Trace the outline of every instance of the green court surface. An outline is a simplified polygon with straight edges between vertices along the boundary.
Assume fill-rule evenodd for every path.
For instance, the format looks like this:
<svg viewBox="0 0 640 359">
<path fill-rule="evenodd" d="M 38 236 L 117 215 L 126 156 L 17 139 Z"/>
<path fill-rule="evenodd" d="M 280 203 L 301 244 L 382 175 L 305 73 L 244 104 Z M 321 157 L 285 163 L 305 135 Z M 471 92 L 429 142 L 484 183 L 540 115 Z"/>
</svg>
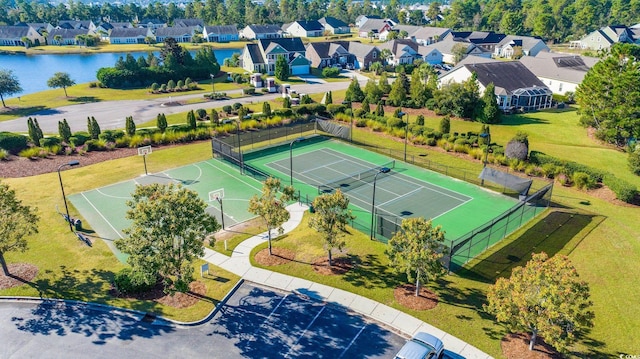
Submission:
<svg viewBox="0 0 640 359">
<path fill-rule="evenodd" d="M 212 159 L 158 173 L 142 176 L 129 181 L 114 184 L 100 188 L 67 196 L 71 202 L 100 237 L 104 240 L 122 262 L 126 256 L 119 252 L 113 244 L 114 239 L 123 238 L 122 230 L 130 225 L 130 221 L 125 218 L 128 208 L 126 202 L 134 191 L 136 186 L 157 183 L 165 184 L 176 183 L 197 192 L 202 199 L 209 204 L 207 211 L 216 217 L 222 223 L 221 204 L 212 193 L 222 189 L 225 195 L 221 198 L 225 228 L 247 220 L 255 216 L 247 212 L 249 199 L 254 195 L 261 193 L 262 183 L 248 176 L 241 176 L 238 170 L 222 161 Z"/>
<path fill-rule="evenodd" d="M 244 153 L 244 164 L 281 179 L 285 183 L 292 182 L 295 188 L 300 191 L 302 199 L 310 201 L 321 193 L 333 188 L 339 188 L 349 197 L 352 211 L 357 217 L 351 226 L 366 233 L 371 231 L 374 178 L 382 167 L 391 167 L 391 172 L 378 174 L 375 180 L 376 239 L 385 240 L 391 236 L 379 228 L 382 221 L 393 219 L 397 225 L 400 219 L 412 217 L 422 217 L 433 220 L 434 224 L 442 226 L 446 233 L 445 237 L 449 244 L 454 240 L 493 219 L 517 204 L 517 200 L 489 190 L 399 161 L 394 162 L 388 157 L 352 146 L 346 143 L 321 137 L 313 137 L 300 142 L 293 142 L 262 151 Z M 325 184 L 335 182 L 330 187 Z"/>
</svg>

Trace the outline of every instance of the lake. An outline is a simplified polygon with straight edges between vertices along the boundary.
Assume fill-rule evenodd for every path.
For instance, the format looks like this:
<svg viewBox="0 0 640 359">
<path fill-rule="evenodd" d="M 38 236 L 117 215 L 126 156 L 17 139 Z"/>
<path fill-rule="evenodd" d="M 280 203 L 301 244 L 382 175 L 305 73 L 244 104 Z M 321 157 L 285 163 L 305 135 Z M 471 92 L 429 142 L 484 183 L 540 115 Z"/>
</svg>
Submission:
<svg viewBox="0 0 640 359">
<path fill-rule="evenodd" d="M 35 55 L 13 54 L 0 54 L 0 69 L 11 70 L 18 79 L 24 92 L 10 96 L 15 97 L 51 89 L 47 86 L 47 80 L 57 72 L 66 72 L 77 84 L 95 81 L 98 68 L 114 66 L 120 56 L 124 57 L 128 53 L 94 53 L 92 54 L 43 54 Z M 218 61 L 221 65 L 225 58 L 229 58 L 235 53 L 240 53 L 240 49 L 219 49 L 214 51 Z M 147 52 L 131 52 L 136 59 L 141 56 L 147 56 Z"/>
</svg>

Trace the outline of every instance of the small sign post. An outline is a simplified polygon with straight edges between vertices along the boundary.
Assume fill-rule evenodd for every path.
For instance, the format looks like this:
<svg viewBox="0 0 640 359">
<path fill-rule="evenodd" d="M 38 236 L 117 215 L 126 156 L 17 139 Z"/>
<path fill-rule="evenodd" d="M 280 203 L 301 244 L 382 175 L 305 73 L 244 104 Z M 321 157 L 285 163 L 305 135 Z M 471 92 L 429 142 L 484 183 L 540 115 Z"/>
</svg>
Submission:
<svg viewBox="0 0 640 359">
<path fill-rule="evenodd" d="M 149 144 L 148 146 L 139 147 L 138 150 L 138 155 L 143 157 L 144 167 L 145 171 L 145 175 L 148 175 L 146 161 L 146 155 L 151 154 L 152 152 L 152 148 Z"/>
<path fill-rule="evenodd" d="M 207 263 L 202 265 L 201 266 L 201 277 L 204 277 L 205 274 L 209 275 L 209 264 Z"/>
</svg>

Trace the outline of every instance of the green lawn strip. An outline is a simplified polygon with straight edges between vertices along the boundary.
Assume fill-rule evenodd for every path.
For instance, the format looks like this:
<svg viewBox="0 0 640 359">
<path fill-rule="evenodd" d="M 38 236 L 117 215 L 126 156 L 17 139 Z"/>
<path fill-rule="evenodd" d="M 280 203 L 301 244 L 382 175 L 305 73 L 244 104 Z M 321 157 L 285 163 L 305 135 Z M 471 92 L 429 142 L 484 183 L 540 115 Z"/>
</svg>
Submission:
<svg viewBox="0 0 640 359">
<path fill-rule="evenodd" d="M 63 209 L 62 200 L 56 172 L 32 177 L 3 179 L 12 188 L 16 191 L 18 198 L 28 205 L 36 207 L 40 220 L 39 225 L 40 233 L 29 239 L 29 249 L 23 253 L 10 252 L 5 254 L 8 263 L 31 263 L 39 268 L 38 275 L 31 284 L 0 291 L 0 295 L 9 295 L 62 298 L 101 303 L 139 310 L 149 310 L 180 320 L 195 320 L 203 317 L 212 309 L 215 300 L 220 300 L 237 279 L 231 274 L 215 269 L 215 273 L 224 279 L 207 281 L 207 296 L 212 299 L 186 310 L 178 310 L 160 305 L 154 302 L 138 301 L 112 297 L 108 292 L 115 273 L 124 267 L 115 257 L 103 241 L 93 235 L 88 227 L 88 233 L 94 243 L 91 248 L 81 242 L 70 232 L 67 224 L 56 211 L 56 205 Z M 82 158 L 79 159 L 81 166 L 69 171 L 62 172 L 66 193 L 71 194 L 134 178 L 139 175 L 142 167 L 140 158 L 134 156 L 105 162 L 88 166 L 82 166 Z M 207 140 L 198 144 L 156 150 L 146 159 L 150 172 L 156 172 L 211 158 L 210 144 Z M 72 205 L 70 209 L 72 217 L 81 217 Z"/>
<path fill-rule="evenodd" d="M 399 285 L 406 283 L 406 276 L 394 274 L 390 267 L 388 259 L 384 252 L 386 245 L 376 241 L 371 241 L 367 235 L 349 228 L 351 235 L 346 238 L 347 244 L 343 254 L 334 253 L 334 257 L 347 256 L 356 264 L 354 268 L 345 274 L 327 276 L 316 273 L 311 264 L 316 259 L 328 256 L 323 247 L 323 241 L 318 233 L 308 227 L 308 213 L 296 230 L 275 240 L 273 245 L 291 250 L 296 253 L 295 260 L 283 265 L 262 267 L 269 270 L 291 275 L 345 290 L 390 306 L 423 320 L 468 342 L 495 357 L 500 357 L 500 349 L 499 338 L 488 337 L 487 332 L 496 333 L 500 328 L 480 312 L 487 284 L 459 277 L 455 275 L 448 276 L 442 281 L 428 286 L 440 295 L 440 302 L 435 309 L 427 311 L 414 311 L 403 307 L 395 302 L 393 291 Z M 267 243 L 254 248 L 251 254 L 252 265 L 259 266 L 253 259 L 257 252 L 267 247 Z"/>
<path fill-rule="evenodd" d="M 218 252 L 230 256 L 236 247 L 245 240 L 259 234 L 268 231 L 261 218 L 255 218 L 241 224 L 227 229 L 226 233 L 216 234 L 214 245 L 209 247 Z M 226 242 L 227 250 L 225 250 L 225 240 L 221 238 L 227 238 Z M 229 234 L 234 234 L 228 238 Z"/>
<path fill-rule="evenodd" d="M 49 53 L 56 54 L 66 54 L 81 53 L 85 54 L 106 52 L 110 53 L 117 52 L 147 52 L 160 51 L 164 43 L 159 43 L 150 45 L 144 44 L 111 44 L 107 42 L 103 42 L 96 46 L 91 47 L 75 45 L 48 45 L 32 47 L 27 49 L 23 47 L 13 46 L 0 46 L 0 52 L 35 54 L 45 54 Z M 241 49 L 248 42 L 242 41 L 221 43 L 202 43 L 198 44 L 186 43 L 179 44 L 189 50 L 196 50 L 203 47 L 208 46 L 214 49 Z M 218 59 L 221 65 L 224 59 Z"/>
</svg>

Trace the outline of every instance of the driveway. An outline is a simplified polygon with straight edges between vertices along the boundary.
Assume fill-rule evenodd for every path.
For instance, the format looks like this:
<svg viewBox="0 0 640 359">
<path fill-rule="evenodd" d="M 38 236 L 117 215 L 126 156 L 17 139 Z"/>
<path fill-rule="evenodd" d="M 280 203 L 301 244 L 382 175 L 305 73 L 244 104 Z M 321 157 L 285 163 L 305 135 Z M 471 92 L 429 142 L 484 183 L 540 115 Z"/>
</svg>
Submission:
<svg viewBox="0 0 640 359">
<path fill-rule="evenodd" d="M 176 102 L 194 98 L 202 98 L 202 94 L 158 98 L 151 100 L 112 101 L 72 105 L 40 111 L 27 116 L 8 121 L 0 122 L 0 131 L 19 132 L 27 132 L 27 117 L 37 117 L 41 130 L 46 133 L 58 133 L 58 121 L 67 120 L 73 132 L 82 131 L 87 131 L 87 117 L 94 116 L 102 129 L 116 129 L 125 127 L 126 117 L 132 116 L 137 125 L 156 118 L 159 113 L 170 114 L 186 112 L 192 110 L 218 108 L 238 102 L 243 104 L 254 103 L 260 103 L 272 100 L 280 96 L 280 94 L 261 94 L 249 97 L 218 101 L 211 101 L 202 103 L 173 106 L 163 106 L 168 102 Z M 307 83 L 291 85 L 299 93 L 320 93 L 330 91 L 343 90 L 348 87 L 349 82 L 338 82 L 326 83 L 316 78 L 307 78 Z M 238 94 L 239 90 L 226 92 Z"/>
</svg>

